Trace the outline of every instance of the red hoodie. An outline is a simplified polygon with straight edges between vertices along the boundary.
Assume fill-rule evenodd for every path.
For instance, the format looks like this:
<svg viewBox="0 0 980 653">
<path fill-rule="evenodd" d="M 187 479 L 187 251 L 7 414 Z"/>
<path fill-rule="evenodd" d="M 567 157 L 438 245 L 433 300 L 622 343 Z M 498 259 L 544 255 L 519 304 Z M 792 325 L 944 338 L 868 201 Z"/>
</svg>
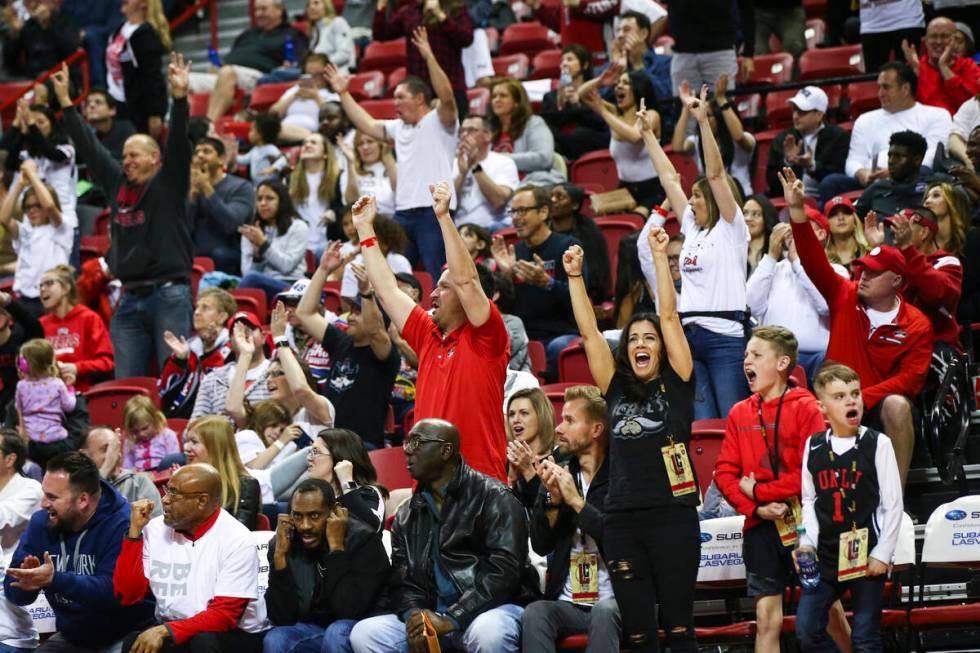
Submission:
<svg viewBox="0 0 980 653">
<path fill-rule="evenodd" d="M 78 372 L 75 389 L 81 392 L 88 390 L 94 383 L 109 377 L 114 368 L 114 358 L 112 345 L 107 328 L 99 315 L 84 305 L 78 304 L 67 313 L 63 319 L 53 314 L 46 314 L 40 319 L 46 338 L 53 344 L 58 362 L 76 364 Z"/>
<path fill-rule="evenodd" d="M 930 64 L 926 53 L 920 57 L 916 99 L 923 104 L 945 108 L 951 115 L 956 113 L 960 106 L 980 92 L 980 69 L 972 59 L 956 55 L 951 65 L 952 77 L 944 81 L 938 67 Z"/>
<path fill-rule="evenodd" d="M 780 402 L 779 397 L 762 403 L 762 419 L 766 426 L 768 449 L 760 428 L 759 407 L 761 396 L 756 394 L 734 405 L 728 414 L 725 437 L 715 468 L 714 480 L 727 501 L 746 518 L 743 531 L 762 523 L 754 514 L 756 507 L 775 501 L 783 501 L 800 494 L 803 446 L 810 435 L 825 430 L 824 418 L 813 395 L 803 388 L 791 388 L 785 394 L 779 416 L 778 435 L 779 474 L 777 479 L 772 468 L 771 459 L 775 454 L 776 417 Z M 755 473 L 755 499 L 746 496 L 739 487 L 740 478 Z"/>
<path fill-rule="evenodd" d="M 849 281 L 838 275 L 831 266 L 822 246 L 808 223 L 792 222 L 792 230 L 798 252 L 806 273 L 827 301 L 831 316 L 830 337 L 826 358 L 848 365 L 856 371 L 860 378 L 865 409 L 870 409 L 888 395 L 897 394 L 913 399 L 921 390 L 931 361 L 934 340 L 932 327 L 928 318 L 908 301 L 901 301 L 895 323 L 881 326 L 870 335 L 870 323 L 865 307 L 857 295 L 858 281 Z"/>
<path fill-rule="evenodd" d="M 906 260 L 906 284 L 902 295 L 929 318 L 933 328 L 936 340 L 948 343 L 960 352 L 959 326 L 956 320 L 957 309 L 961 294 L 963 267 L 956 256 L 940 249 L 925 257 L 914 245 L 901 250 Z"/>
</svg>

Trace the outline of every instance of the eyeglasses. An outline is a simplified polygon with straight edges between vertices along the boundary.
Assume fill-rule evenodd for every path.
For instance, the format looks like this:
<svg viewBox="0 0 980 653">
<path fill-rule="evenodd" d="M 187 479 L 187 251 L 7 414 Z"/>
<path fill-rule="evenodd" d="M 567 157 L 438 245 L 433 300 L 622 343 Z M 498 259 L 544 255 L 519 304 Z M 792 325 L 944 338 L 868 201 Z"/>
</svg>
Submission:
<svg viewBox="0 0 980 653">
<path fill-rule="evenodd" d="M 24 213 L 28 212 L 32 210 L 39 210 L 43 207 L 38 203 L 25 203 L 22 208 Z"/>
<path fill-rule="evenodd" d="M 511 207 L 507 212 L 508 216 L 512 217 L 515 216 L 519 216 L 521 217 L 525 215 L 529 212 L 543 208 L 539 205 L 533 205 L 535 206 L 523 207 Z"/>
<path fill-rule="evenodd" d="M 315 459 L 324 456 L 331 456 L 331 453 L 328 451 L 320 450 L 315 448 L 311 448 L 307 454 L 308 459 Z"/>
<path fill-rule="evenodd" d="M 171 485 L 166 485 L 164 488 L 164 497 L 174 501 L 194 495 L 206 495 L 206 492 L 184 492 L 174 489 Z"/>
<path fill-rule="evenodd" d="M 268 372 L 267 377 L 270 378 L 277 378 L 281 377 L 285 375 L 284 371 L 280 370 L 276 370 L 278 371 L 272 371 Z"/>
<path fill-rule="evenodd" d="M 419 449 L 422 444 L 435 442 L 442 443 L 448 443 L 448 440 L 437 438 L 425 438 L 417 436 L 406 440 L 403 443 L 403 448 L 406 453 L 412 453 Z"/>
</svg>

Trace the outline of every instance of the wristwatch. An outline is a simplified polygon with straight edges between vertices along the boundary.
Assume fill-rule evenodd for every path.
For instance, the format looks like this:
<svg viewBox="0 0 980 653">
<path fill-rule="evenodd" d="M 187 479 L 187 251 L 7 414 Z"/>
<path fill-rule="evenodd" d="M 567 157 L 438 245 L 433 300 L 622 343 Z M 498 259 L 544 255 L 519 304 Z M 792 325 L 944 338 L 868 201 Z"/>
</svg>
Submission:
<svg viewBox="0 0 980 653">
<path fill-rule="evenodd" d="M 481 172 L 483 172 L 482 165 L 478 163 L 473 167 L 472 172 L 475 174 Z"/>
</svg>

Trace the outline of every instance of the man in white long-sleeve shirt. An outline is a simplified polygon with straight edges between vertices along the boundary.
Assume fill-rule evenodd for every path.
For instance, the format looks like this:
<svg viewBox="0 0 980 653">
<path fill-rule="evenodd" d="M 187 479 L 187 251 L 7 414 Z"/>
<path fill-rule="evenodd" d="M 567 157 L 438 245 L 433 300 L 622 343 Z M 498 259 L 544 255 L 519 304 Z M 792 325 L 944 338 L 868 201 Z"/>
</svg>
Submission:
<svg viewBox="0 0 980 653">
<path fill-rule="evenodd" d="M 806 372 L 807 378 L 812 380 L 823 362 L 829 340 L 830 315 L 826 301 L 806 274 L 797 253 L 789 224 L 781 223 L 773 228 L 769 242 L 769 250 L 747 281 L 746 294 L 747 304 L 760 325 L 781 325 L 791 330 L 799 341 L 798 363 Z M 807 207 L 806 215 L 818 239 L 825 243 L 829 233 L 829 222 L 817 209 Z M 844 278 L 850 278 L 845 266 L 833 264 L 834 269 Z"/>
<path fill-rule="evenodd" d="M 18 545 L 22 533 L 26 528 L 32 515 L 40 506 L 42 495 L 41 484 L 20 474 L 27 459 L 27 449 L 21 436 L 11 429 L 0 430 L 0 582 L 3 577 Z M 30 614 L 24 608 L 5 599 L 3 587 L 0 583 L 0 651 L 34 650 L 37 646 L 39 639 Z"/>
<path fill-rule="evenodd" d="M 834 196 L 866 187 L 873 182 L 888 177 L 887 158 L 890 136 L 895 132 L 909 130 L 922 134 L 926 139 L 928 148 L 923 164 L 931 168 L 938 144 L 946 142 L 952 128 L 952 119 L 946 109 L 922 104 L 916 101 L 917 77 L 905 62 L 892 62 L 881 67 L 878 77 L 878 95 L 882 108 L 859 115 L 853 126 L 844 174 L 835 173 L 826 176 L 820 183 L 819 190 L 821 205 Z"/>
<path fill-rule="evenodd" d="M 830 606 L 849 590 L 853 612 L 852 644 L 855 651 L 881 651 L 881 628 L 882 590 L 898 539 L 903 509 L 902 488 L 894 449 L 887 435 L 862 426 L 863 406 L 859 376 L 851 368 L 836 363 L 824 367 L 814 380 L 814 387 L 820 406 L 830 425 L 829 431 L 812 435 L 805 444 L 802 465 L 802 503 L 804 532 L 798 550 L 816 550 L 820 579 L 816 588 L 804 589 L 797 612 L 796 633 L 804 652 L 835 650 L 835 645 L 826 632 Z"/>
</svg>

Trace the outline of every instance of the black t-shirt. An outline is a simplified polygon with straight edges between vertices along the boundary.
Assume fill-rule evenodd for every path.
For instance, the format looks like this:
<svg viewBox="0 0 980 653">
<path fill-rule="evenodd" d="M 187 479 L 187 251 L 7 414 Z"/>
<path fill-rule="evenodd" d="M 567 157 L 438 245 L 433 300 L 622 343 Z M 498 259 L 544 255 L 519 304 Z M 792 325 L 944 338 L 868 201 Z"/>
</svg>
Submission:
<svg viewBox="0 0 980 653">
<path fill-rule="evenodd" d="M 686 382 L 680 379 L 668 362 L 664 359 L 660 376 L 645 384 L 646 397 L 638 402 L 625 395 L 624 379 L 620 373 L 615 373 L 605 396 L 608 405 L 610 434 L 610 467 L 609 488 L 606 499 L 606 511 L 635 510 L 672 505 L 696 506 L 699 501 L 698 491 L 677 497 L 673 497 L 661 449 L 669 444 L 670 435 L 676 443 L 683 443 L 688 450 L 689 463 L 693 474 L 695 469 L 690 459 L 690 442 L 695 382 L 693 376 Z"/>
<path fill-rule="evenodd" d="M 335 426 L 352 430 L 360 435 L 363 441 L 377 447 L 383 446 L 384 426 L 393 385 L 400 366 L 400 359 L 397 348 L 393 345 L 386 359 L 378 361 L 369 345 L 357 347 L 347 332 L 329 323 L 322 342 L 333 362 L 326 385 L 326 395 L 334 405 L 336 413 Z"/>
<path fill-rule="evenodd" d="M 304 35 L 291 26 L 285 23 L 270 31 L 264 31 L 256 27 L 245 30 L 235 39 L 231 50 L 222 63 L 229 65 L 237 65 L 258 70 L 267 73 L 279 66 L 286 60 L 286 41 L 292 39 L 296 60 L 300 59 L 307 49 L 308 41 Z"/>
</svg>

